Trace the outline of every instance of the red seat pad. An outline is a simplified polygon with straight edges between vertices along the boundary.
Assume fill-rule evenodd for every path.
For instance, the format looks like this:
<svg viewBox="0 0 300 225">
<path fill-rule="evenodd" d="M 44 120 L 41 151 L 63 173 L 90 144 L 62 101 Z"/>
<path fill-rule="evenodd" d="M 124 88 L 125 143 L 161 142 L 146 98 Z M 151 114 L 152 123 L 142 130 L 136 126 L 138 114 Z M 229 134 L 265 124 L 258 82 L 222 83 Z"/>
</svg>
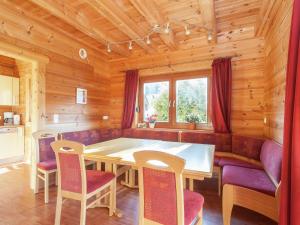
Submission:
<svg viewBox="0 0 300 225">
<path fill-rule="evenodd" d="M 86 171 L 87 185 L 87 193 L 88 193 L 92 192 L 108 183 L 109 182 L 114 179 L 115 175 L 114 174 L 110 172 L 106 172 L 94 170 L 88 170 Z"/>
<path fill-rule="evenodd" d="M 255 169 L 235 166 L 224 166 L 223 171 L 222 177 L 222 181 L 223 185 L 228 184 L 234 185 L 247 188 L 253 190 L 259 191 L 269 195 L 275 196 L 276 187 L 275 186 L 264 170 Z"/>
<path fill-rule="evenodd" d="M 48 171 L 52 170 L 57 169 L 57 166 L 56 161 L 54 158 L 53 160 L 49 160 L 41 162 L 40 161 L 37 165 L 38 168 Z"/>
<path fill-rule="evenodd" d="M 259 169 L 263 169 L 262 167 L 253 163 L 248 162 L 243 160 L 229 157 L 221 157 L 218 164 L 221 168 L 222 167 L 229 165 L 232 166 L 236 166 L 248 168 Z"/>
<path fill-rule="evenodd" d="M 184 190 L 184 211 L 185 221 L 185 225 L 190 225 L 192 222 L 196 217 L 198 213 L 203 207 L 204 202 L 204 198 L 201 194 L 187 190 Z"/>
</svg>

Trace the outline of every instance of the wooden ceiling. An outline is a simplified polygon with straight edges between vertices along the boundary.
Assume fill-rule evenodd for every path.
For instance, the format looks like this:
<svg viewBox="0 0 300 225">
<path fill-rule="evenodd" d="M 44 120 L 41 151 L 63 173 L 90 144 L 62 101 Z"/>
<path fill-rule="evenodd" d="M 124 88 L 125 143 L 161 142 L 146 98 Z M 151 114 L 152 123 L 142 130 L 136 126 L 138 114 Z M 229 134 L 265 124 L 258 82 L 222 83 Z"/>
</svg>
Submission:
<svg viewBox="0 0 300 225">
<path fill-rule="evenodd" d="M 101 51 L 111 60 L 119 59 L 130 56 L 135 57 L 147 54 L 160 53 L 185 49 L 189 49 L 231 41 L 252 38 L 255 36 L 255 29 L 261 6 L 262 1 L 258 0 L 71 0 L 1 0 L 1 3 L 16 10 L 21 11 L 25 15 L 30 17 L 83 43 L 94 49 Z M 155 33 L 151 36 L 151 44 L 147 45 L 145 41 L 139 40 L 133 43 L 133 50 L 128 50 L 128 43 L 121 43 L 133 39 L 144 38 L 155 24 L 163 25 L 169 22 L 172 30 L 169 34 Z M 111 44 L 112 53 L 107 53 L 107 43 L 114 43 L 119 41 L 119 44 Z M 186 36 L 184 26 L 187 25 L 191 28 L 191 34 Z M 208 41 L 208 34 L 212 33 L 212 40 Z"/>
</svg>

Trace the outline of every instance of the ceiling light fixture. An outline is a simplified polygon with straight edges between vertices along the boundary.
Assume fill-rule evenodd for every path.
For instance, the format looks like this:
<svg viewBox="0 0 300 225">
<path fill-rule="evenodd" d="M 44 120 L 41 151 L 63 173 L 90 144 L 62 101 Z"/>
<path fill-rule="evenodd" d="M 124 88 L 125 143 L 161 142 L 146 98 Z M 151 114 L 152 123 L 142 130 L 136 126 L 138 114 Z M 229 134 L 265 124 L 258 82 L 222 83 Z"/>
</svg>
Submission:
<svg viewBox="0 0 300 225">
<path fill-rule="evenodd" d="M 170 31 L 170 23 L 167 23 L 165 28 L 164 31 L 167 35 Z"/>
<path fill-rule="evenodd" d="M 133 49 L 132 42 L 131 40 L 129 43 L 128 49 L 131 50 Z"/>
<path fill-rule="evenodd" d="M 110 44 L 108 42 L 107 47 L 107 52 L 110 53 L 111 53 L 112 49 L 111 51 Z"/>
<path fill-rule="evenodd" d="M 208 41 L 211 41 L 212 39 L 212 33 L 210 32 L 208 32 L 208 36 L 207 37 Z"/>
<path fill-rule="evenodd" d="M 191 32 L 189 28 L 188 29 L 188 25 L 185 25 L 185 35 L 187 35 L 187 36 L 191 34 Z"/>
<path fill-rule="evenodd" d="M 149 46 L 151 43 L 150 35 L 148 35 L 146 41 L 146 42 Z"/>
</svg>

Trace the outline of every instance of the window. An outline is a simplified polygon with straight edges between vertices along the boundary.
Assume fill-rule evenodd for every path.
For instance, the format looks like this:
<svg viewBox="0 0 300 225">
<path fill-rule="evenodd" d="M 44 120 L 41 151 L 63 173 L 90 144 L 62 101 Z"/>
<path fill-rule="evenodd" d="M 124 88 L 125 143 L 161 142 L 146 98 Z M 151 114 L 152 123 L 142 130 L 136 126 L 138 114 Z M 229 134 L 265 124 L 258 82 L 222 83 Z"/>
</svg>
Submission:
<svg viewBox="0 0 300 225">
<path fill-rule="evenodd" d="M 139 99 L 140 113 L 139 117 L 140 121 L 147 121 L 147 118 L 153 115 L 157 115 L 157 120 L 156 127 L 173 128 L 187 128 L 188 124 L 187 119 L 192 116 L 198 119 L 197 128 L 211 128 L 208 108 L 209 100 L 209 82 L 210 80 L 209 71 L 204 72 L 196 72 L 188 74 L 158 76 L 141 78 L 140 85 Z"/>
</svg>

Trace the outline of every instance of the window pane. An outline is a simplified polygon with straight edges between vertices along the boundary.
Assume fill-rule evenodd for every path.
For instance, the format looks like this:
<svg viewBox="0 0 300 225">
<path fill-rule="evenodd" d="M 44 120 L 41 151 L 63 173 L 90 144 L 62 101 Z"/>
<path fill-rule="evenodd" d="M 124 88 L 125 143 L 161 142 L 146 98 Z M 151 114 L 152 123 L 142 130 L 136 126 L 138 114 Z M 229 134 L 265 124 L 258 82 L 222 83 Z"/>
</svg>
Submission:
<svg viewBox="0 0 300 225">
<path fill-rule="evenodd" d="M 187 122 L 191 118 L 196 118 L 198 123 L 207 123 L 207 78 L 196 78 L 198 79 L 177 80 L 176 83 L 176 122 Z"/>
<path fill-rule="evenodd" d="M 167 81 L 162 82 L 144 83 L 144 120 L 146 121 L 149 116 L 157 114 L 157 121 L 164 122 L 168 122 L 169 120 L 169 84 L 170 83 Z"/>
</svg>

